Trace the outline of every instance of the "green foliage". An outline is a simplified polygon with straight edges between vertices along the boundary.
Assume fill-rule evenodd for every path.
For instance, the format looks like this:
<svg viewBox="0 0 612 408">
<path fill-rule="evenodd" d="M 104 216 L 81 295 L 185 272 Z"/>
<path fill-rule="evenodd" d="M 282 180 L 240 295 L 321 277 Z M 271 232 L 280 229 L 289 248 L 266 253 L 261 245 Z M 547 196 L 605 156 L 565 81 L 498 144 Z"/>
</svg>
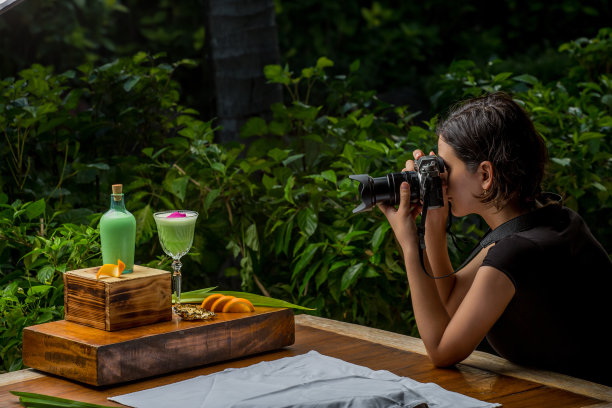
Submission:
<svg viewBox="0 0 612 408">
<path fill-rule="evenodd" d="M 71 270 L 99 264 L 100 260 L 98 231 L 89 225 L 59 224 L 54 218 L 57 214 L 47 218 L 45 200 L 23 203 L 19 199 L 8 205 L 6 194 L 0 194 L 0 289 L 2 293 L 0 300 L 0 370 L 12 371 L 22 368 L 21 347 L 23 327 L 63 318 L 63 273 L 67 270 Z"/>
<path fill-rule="evenodd" d="M 510 66 L 515 58 L 522 66 L 521 73 L 546 75 L 546 80 L 552 80 L 559 71 L 561 59 L 547 61 L 550 57 L 545 50 L 581 36 L 594 37 L 598 28 L 610 24 L 612 13 L 609 3 L 604 0 L 565 0 L 557 2 L 533 1 L 525 3 L 512 0 L 498 1 L 495 8 L 488 7 L 483 2 L 473 1 L 452 2 L 436 0 L 416 2 L 396 2 L 387 0 L 340 2 L 332 2 L 321 0 L 305 0 L 299 1 L 275 0 L 277 7 L 277 20 L 280 48 L 284 61 L 294 66 L 306 66 L 323 54 L 334 61 L 341 72 L 346 71 L 353 60 L 362 59 L 361 86 L 381 92 L 400 91 L 404 87 L 417 91 L 436 73 L 443 73 L 454 59 L 469 59 L 480 65 L 500 57 Z"/>
</svg>

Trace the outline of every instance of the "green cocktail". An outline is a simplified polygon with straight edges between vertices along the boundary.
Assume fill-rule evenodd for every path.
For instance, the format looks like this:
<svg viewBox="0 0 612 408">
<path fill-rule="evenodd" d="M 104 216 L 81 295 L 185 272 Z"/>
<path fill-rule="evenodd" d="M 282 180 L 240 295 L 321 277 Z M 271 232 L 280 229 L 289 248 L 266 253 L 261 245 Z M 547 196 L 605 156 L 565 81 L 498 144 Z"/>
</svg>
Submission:
<svg viewBox="0 0 612 408">
<path fill-rule="evenodd" d="M 173 210 L 154 213 L 154 217 L 156 224 L 159 238 L 162 248 L 167 255 L 173 258 L 172 266 L 174 271 L 173 276 L 174 286 L 174 290 L 177 300 L 177 304 L 180 304 L 181 290 L 181 265 L 180 258 L 186 254 L 192 246 L 196 221 L 199 214 L 195 211 Z"/>
</svg>

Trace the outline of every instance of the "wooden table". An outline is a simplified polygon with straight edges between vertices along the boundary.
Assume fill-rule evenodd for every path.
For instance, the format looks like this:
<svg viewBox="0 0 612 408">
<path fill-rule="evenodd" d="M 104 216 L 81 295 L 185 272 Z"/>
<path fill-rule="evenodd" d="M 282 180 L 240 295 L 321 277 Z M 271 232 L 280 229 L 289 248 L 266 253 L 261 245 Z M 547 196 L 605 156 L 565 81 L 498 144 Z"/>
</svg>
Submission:
<svg viewBox="0 0 612 408">
<path fill-rule="evenodd" d="M 259 362 L 302 354 L 311 350 L 376 370 L 382 369 L 423 382 L 434 382 L 448 390 L 458 392 L 482 400 L 501 403 L 505 407 L 587 407 L 591 408 L 612 407 L 612 388 L 554 373 L 526 369 L 512 364 L 503 359 L 481 352 L 475 352 L 467 359 L 453 368 L 437 369 L 428 360 L 421 340 L 411 337 L 371 328 L 305 315 L 295 316 L 296 323 L 296 340 L 294 345 L 278 350 L 176 373 L 109 387 L 94 387 L 28 369 L 0 375 L 0 407 L 19 407 L 18 398 L 8 392 L 12 390 L 34 392 L 111 406 L 121 406 L 105 399 L 110 396 L 137 391 L 220 371 L 232 367 L 244 367 Z"/>
</svg>

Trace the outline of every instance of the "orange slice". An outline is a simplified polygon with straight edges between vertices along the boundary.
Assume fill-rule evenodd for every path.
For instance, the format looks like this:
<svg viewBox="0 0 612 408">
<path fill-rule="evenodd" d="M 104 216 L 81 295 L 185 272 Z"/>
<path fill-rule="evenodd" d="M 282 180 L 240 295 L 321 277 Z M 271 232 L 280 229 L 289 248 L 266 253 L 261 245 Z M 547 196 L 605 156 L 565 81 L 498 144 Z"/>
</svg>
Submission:
<svg viewBox="0 0 612 408">
<path fill-rule="evenodd" d="M 112 264 L 105 264 L 97 271 L 96 279 L 100 279 L 100 276 L 104 276 L 119 277 L 122 273 L 125 268 L 125 264 L 118 258 L 118 265 Z"/>
<path fill-rule="evenodd" d="M 221 294 L 211 294 L 204 299 L 200 307 L 206 310 L 212 310 L 212 306 L 215 301 L 223 296 L 225 296 Z"/>
<path fill-rule="evenodd" d="M 222 311 L 225 312 L 243 313 L 254 312 L 254 307 L 251 302 L 246 299 L 242 298 L 234 298 L 225 304 Z"/>
<path fill-rule="evenodd" d="M 234 296 L 223 296 L 214 301 L 211 307 L 211 311 L 216 312 L 222 312 L 224 305 L 228 302 L 235 298 Z"/>
</svg>

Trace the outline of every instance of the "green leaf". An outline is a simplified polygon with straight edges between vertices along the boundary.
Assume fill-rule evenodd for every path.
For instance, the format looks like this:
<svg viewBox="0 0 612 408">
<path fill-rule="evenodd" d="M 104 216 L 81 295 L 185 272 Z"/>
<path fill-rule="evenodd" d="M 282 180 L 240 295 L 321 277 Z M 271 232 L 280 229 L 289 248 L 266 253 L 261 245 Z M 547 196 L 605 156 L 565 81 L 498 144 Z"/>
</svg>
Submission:
<svg viewBox="0 0 612 408">
<path fill-rule="evenodd" d="M 208 192 L 204 201 L 203 206 L 205 211 L 208 211 L 211 206 L 216 198 L 220 195 L 220 189 L 213 189 Z"/>
<path fill-rule="evenodd" d="M 40 215 L 44 214 L 46 206 L 45 201 L 44 199 L 39 199 L 39 200 L 31 203 L 26 207 L 25 214 L 28 219 L 31 220 L 40 216 Z"/>
<path fill-rule="evenodd" d="M 535 85 L 539 82 L 537 78 L 531 75 L 527 74 L 523 74 L 523 75 L 516 76 L 513 78 L 515 81 L 527 83 L 531 85 Z"/>
<path fill-rule="evenodd" d="M 43 267 L 37 272 L 37 279 L 39 282 L 47 285 L 51 283 L 53 277 L 55 272 L 55 268 L 51 266 L 48 265 Z"/>
<path fill-rule="evenodd" d="M 317 227 L 318 223 L 318 217 L 311 208 L 307 207 L 297 213 L 297 222 L 299 227 L 308 237 L 312 235 L 315 231 Z"/>
<path fill-rule="evenodd" d="M 140 243 L 148 241 L 154 234 L 154 225 L 155 223 L 153 215 L 153 209 L 147 204 L 146 206 L 134 212 L 134 216 L 136 221 L 136 242 Z"/>
<path fill-rule="evenodd" d="M 132 76 L 124 83 L 123 88 L 126 92 L 130 92 L 135 85 L 139 82 L 141 78 L 138 76 Z"/>
<path fill-rule="evenodd" d="M 337 183 L 337 179 L 335 171 L 330 169 L 331 170 L 326 170 L 321 173 L 321 176 L 325 179 L 335 184 Z"/>
<path fill-rule="evenodd" d="M 307 246 L 305 250 L 300 254 L 299 259 L 294 268 L 291 279 L 294 279 L 310 262 L 314 256 L 321 244 L 312 243 Z"/>
<path fill-rule="evenodd" d="M 493 77 L 493 82 L 501 82 L 509 78 L 512 74 L 511 72 L 503 72 L 498 74 Z"/>
<path fill-rule="evenodd" d="M 280 83 L 288 86 L 291 82 L 291 74 L 288 69 L 288 67 L 283 68 L 279 65 L 265 65 L 264 68 L 264 74 L 268 81 L 274 83 Z"/>
<path fill-rule="evenodd" d="M 368 114 L 360 119 L 359 122 L 359 127 L 365 129 L 365 128 L 369 128 L 372 124 L 374 119 L 374 115 L 372 114 Z"/>
<path fill-rule="evenodd" d="M 265 120 L 259 117 L 252 117 L 243 125 L 240 131 L 240 136 L 244 138 L 255 136 L 262 136 L 268 133 L 268 127 Z"/>
<path fill-rule="evenodd" d="M 329 59 L 326 57 L 321 57 L 317 59 L 316 68 L 319 69 L 325 69 L 323 68 L 334 66 L 334 62 Z"/>
<path fill-rule="evenodd" d="M 551 158 L 552 161 L 564 167 L 570 166 L 571 160 L 570 158 L 558 158 L 555 157 Z"/>
<path fill-rule="evenodd" d="M 211 168 L 223 174 L 225 174 L 226 170 L 226 166 L 223 163 L 219 162 L 214 162 L 211 164 Z"/>
<path fill-rule="evenodd" d="M 384 241 L 387 232 L 390 228 L 390 224 L 386 223 L 382 223 L 377 227 L 372 236 L 371 242 L 373 251 L 376 252 Z"/>
<path fill-rule="evenodd" d="M 271 177 L 270 177 L 266 174 L 264 174 L 262 178 L 262 183 L 266 189 L 266 190 L 270 190 L 275 186 L 277 185 L 277 182 L 275 178 Z"/>
<path fill-rule="evenodd" d="M 36 286 L 33 286 L 28 289 L 27 294 L 29 296 L 33 296 L 38 295 L 43 296 L 47 294 L 53 287 L 54 286 L 44 285 L 40 285 Z"/>
<path fill-rule="evenodd" d="M 364 265 L 362 263 L 358 263 L 358 264 L 350 266 L 343 274 L 341 280 L 341 286 L 340 291 L 344 291 L 354 284 L 357 280 L 362 269 Z"/>
<path fill-rule="evenodd" d="M 257 232 L 256 223 L 252 223 L 247 229 L 245 236 L 245 243 L 247 246 L 255 251 L 259 251 L 259 242 Z"/>
<path fill-rule="evenodd" d="M 14 395 L 20 397 L 20 403 L 27 407 L 54 407 L 77 408 L 113 408 L 109 406 L 94 404 L 67 399 L 42 394 L 16 391 L 9 391 Z"/>
<path fill-rule="evenodd" d="M 302 69 L 302 77 L 306 78 L 310 78 L 314 75 L 315 71 L 316 70 L 312 67 L 310 67 Z"/>
<path fill-rule="evenodd" d="M 290 150 L 282 150 L 278 148 L 273 148 L 267 152 L 267 155 L 276 161 L 280 162 L 281 161 L 285 159 L 289 156 Z"/>
<path fill-rule="evenodd" d="M 295 177 L 291 176 L 287 181 L 285 185 L 284 192 L 284 196 L 285 200 L 293 204 L 295 204 L 291 192 L 293 188 L 295 181 Z"/>
<path fill-rule="evenodd" d="M 182 176 L 184 177 L 179 177 L 172 180 L 170 184 L 170 192 L 178 198 L 181 202 L 185 200 L 187 188 L 189 181 L 189 176 Z"/>
<path fill-rule="evenodd" d="M 282 161 L 283 165 L 287 166 L 289 164 L 304 157 L 304 154 L 303 153 L 299 154 L 291 155 Z"/>
<path fill-rule="evenodd" d="M 601 133 L 597 132 L 584 132 L 579 136 L 578 140 L 579 142 L 583 142 L 589 140 L 603 138 L 605 135 Z"/>
<path fill-rule="evenodd" d="M 106 171 L 110 170 L 110 166 L 108 164 L 104 163 L 91 163 L 86 165 L 87 169 L 88 168 L 99 170 Z"/>
<path fill-rule="evenodd" d="M 200 303 L 209 295 L 217 293 L 243 298 L 249 300 L 254 306 L 269 307 L 290 308 L 304 310 L 316 310 L 298 305 L 279 299 L 245 292 L 235 291 L 215 291 L 213 287 L 208 289 L 204 289 L 187 292 L 184 292 L 181 297 L 181 303 Z"/>
</svg>

